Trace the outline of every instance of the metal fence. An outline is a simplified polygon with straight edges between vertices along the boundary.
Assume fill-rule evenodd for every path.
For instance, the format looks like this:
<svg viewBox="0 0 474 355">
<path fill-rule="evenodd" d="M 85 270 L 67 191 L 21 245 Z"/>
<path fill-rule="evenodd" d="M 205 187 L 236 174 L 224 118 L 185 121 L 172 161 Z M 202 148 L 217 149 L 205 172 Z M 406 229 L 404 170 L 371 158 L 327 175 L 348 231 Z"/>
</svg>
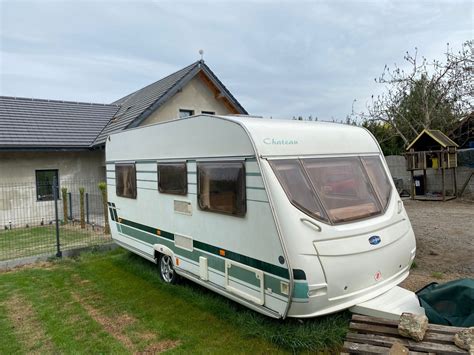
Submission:
<svg viewBox="0 0 474 355">
<path fill-rule="evenodd" d="M 0 261 L 42 255 L 61 256 L 63 251 L 103 244 L 112 241 L 106 226 L 107 217 L 102 194 L 98 186 L 99 181 L 62 181 L 58 184 L 55 177 L 54 179 L 39 182 L 19 183 L 0 183 Z"/>
</svg>

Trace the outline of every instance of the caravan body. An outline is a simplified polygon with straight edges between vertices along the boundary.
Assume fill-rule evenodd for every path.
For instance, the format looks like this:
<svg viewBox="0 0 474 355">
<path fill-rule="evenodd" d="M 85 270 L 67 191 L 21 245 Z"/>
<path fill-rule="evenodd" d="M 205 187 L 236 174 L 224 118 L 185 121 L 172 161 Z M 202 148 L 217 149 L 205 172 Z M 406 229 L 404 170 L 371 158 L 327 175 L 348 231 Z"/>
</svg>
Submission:
<svg viewBox="0 0 474 355">
<path fill-rule="evenodd" d="M 416 249 L 414 235 L 406 213 L 395 189 L 381 151 L 375 139 L 365 129 L 339 124 L 274 120 L 244 117 L 199 115 L 192 117 L 129 130 L 110 136 L 106 144 L 107 176 L 111 230 L 114 240 L 122 246 L 154 262 L 161 260 L 160 271 L 166 282 L 172 272 L 187 278 L 271 317 L 311 317 L 335 312 L 370 300 L 392 289 L 407 277 Z"/>
</svg>

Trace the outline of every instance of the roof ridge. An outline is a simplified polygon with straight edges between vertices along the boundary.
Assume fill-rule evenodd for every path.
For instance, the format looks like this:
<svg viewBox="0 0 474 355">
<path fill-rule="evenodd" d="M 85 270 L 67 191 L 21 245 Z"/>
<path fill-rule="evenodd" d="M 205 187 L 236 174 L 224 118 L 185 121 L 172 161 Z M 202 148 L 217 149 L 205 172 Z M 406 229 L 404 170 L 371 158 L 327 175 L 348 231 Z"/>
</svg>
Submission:
<svg viewBox="0 0 474 355">
<path fill-rule="evenodd" d="M 109 106 L 114 106 L 118 107 L 121 105 L 115 104 L 100 103 L 86 102 L 77 101 L 59 100 L 50 99 L 30 98 L 26 97 L 8 96 L 0 95 L 0 99 L 11 99 L 24 101 L 41 102 L 49 102 L 79 104 L 88 105 Z"/>
</svg>

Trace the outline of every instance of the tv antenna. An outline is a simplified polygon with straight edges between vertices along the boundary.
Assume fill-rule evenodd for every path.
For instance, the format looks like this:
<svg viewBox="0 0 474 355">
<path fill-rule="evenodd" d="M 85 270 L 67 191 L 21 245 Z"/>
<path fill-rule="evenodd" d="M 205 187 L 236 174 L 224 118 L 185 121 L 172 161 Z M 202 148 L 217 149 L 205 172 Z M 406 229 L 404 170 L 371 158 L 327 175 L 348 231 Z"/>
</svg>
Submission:
<svg viewBox="0 0 474 355">
<path fill-rule="evenodd" d="M 201 60 L 203 60 L 203 57 L 204 53 L 203 49 L 200 49 L 199 52 L 200 57 L 201 55 Z"/>
</svg>

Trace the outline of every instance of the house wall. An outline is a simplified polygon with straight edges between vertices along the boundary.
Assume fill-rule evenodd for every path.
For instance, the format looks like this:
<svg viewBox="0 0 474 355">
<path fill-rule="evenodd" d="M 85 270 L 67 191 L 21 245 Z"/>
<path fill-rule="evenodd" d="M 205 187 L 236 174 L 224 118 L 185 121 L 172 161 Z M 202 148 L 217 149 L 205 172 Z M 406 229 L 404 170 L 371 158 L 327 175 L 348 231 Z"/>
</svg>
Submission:
<svg viewBox="0 0 474 355">
<path fill-rule="evenodd" d="M 162 106 L 148 117 L 141 125 L 146 125 L 178 118 L 180 109 L 194 110 L 194 114 L 199 114 L 203 111 L 212 111 L 219 115 L 223 115 L 232 113 L 222 101 L 215 98 L 214 93 L 204 81 L 197 76 L 196 76 L 179 92 L 171 98 Z"/>
<path fill-rule="evenodd" d="M 54 219 L 54 201 L 37 201 L 35 174 L 35 170 L 42 169 L 58 169 L 60 187 L 66 187 L 73 197 L 73 218 L 79 213 L 78 205 L 79 187 L 83 187 L 90 196 L 91 206 L 90 213 L 100 213 L 100 194 L 96 183 L 105 180 L 105 164 L 103 151 L 86 151 L 84 152 L 0 152 L 0 228 L 11 223 L 13 227 L 23 227 L 27 224 L 32 225 L 40 224 L 42 220 L 47 223 Z M 59 215 L 62 220 L 62 199 L 59 203 Z"/>
</svg>

